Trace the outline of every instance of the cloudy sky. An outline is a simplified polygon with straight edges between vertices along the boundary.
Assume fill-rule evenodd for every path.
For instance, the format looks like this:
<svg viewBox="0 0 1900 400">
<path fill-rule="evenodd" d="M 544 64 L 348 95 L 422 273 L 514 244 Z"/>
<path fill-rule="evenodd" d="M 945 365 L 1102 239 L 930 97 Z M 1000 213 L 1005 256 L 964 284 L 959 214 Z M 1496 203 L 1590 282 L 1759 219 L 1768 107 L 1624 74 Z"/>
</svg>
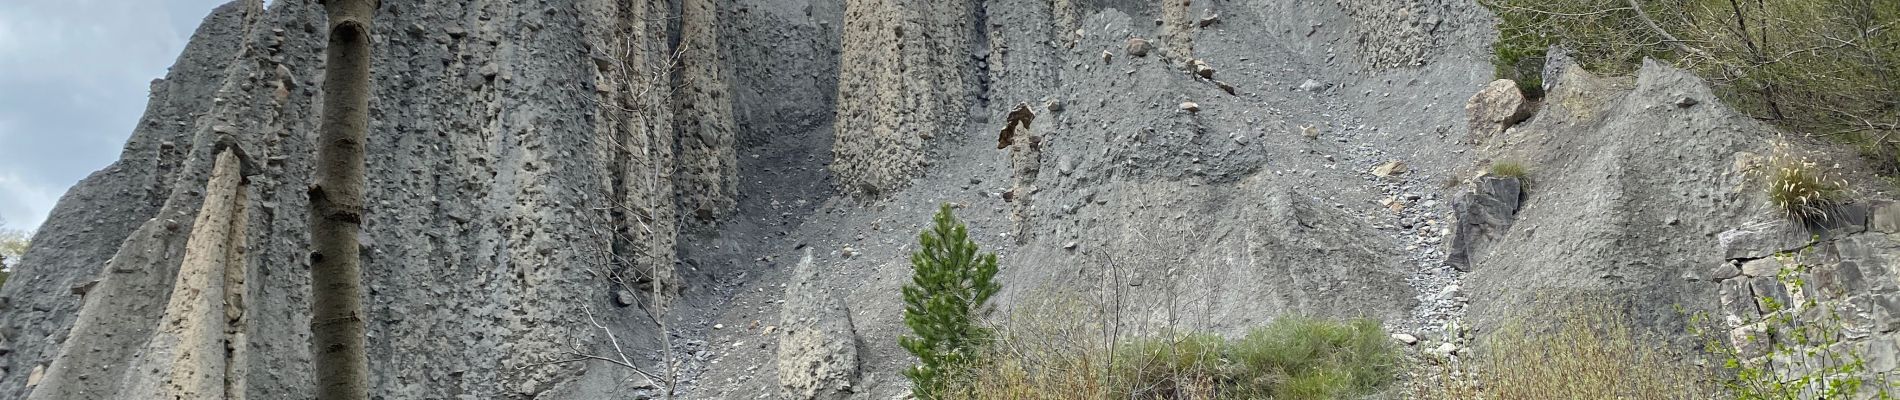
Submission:
<svg viewBox="0 0 1900 400">
<path fill-rule="evenodd" d="M 73 183 L 113 162 L 144 109 L 150 80 L 162 77 L 204 15 L 227 0 L 0 0 L 0 218 L 7 220 L 7 228 L 32 229 L 40 223 L 57 200 Z"/>
</svg>

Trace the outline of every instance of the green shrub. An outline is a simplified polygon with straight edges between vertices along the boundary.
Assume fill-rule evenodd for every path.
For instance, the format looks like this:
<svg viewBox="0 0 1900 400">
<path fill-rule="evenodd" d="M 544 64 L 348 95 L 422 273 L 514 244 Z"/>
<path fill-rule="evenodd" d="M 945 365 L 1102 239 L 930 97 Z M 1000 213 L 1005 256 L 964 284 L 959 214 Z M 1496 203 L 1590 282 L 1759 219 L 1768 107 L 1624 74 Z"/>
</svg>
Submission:
<svg viewBox="0 0 1900 400">
<path fill-rule="evenodd" d="M 933 228 L 920 234 L 921 247 L 911 258 L 914 269 L 912 282 L 901 288 L 905 306 L 903 318 L 913 334 L 900 337 L 900 345 L 919 359 L 920 363 L 903 372 L 913 383 L 913 391 L 918 399 L 937 399 L 943 397 L 946 382 L 960 378 L 967 366 L 976 362 L 991 332 L 976 321 L 987 302 L 1001 287 L 992 280 L 998 271 L 995 253 L 978 256 L 978 246 L 968 238 L 966 226 L 954 218 L 947 203 L 935 214 Z"/>
</svg>

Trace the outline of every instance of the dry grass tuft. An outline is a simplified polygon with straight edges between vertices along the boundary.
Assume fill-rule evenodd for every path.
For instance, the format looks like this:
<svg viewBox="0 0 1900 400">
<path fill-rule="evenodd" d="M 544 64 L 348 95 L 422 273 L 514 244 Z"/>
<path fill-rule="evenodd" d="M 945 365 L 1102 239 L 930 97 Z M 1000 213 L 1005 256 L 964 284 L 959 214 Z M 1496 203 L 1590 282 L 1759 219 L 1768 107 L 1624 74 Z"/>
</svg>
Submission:
<svg viewBox="0 0 1900 400">
<path fill-rule="evenodd" d="M 1203 333 L 1115 340 L 1111 322 L 1095 318 L 1078 302 L 1045 304 L 1030 317 L 1012 318 L 1002 329 L 986 362 L 973 368 L 971 376 L 947 392 L 957 399 L 992 400 L 1175 399 L 1326 399 L 1353 398 L 1378 390 L 1394 376 L 1398 354 L 1377 321 L 1362 320 L 1348 322 L 1292 317 L 1281 318 L 1236 340 Z M 1081 312 L 1048 312 L 1061 309 L 1085 311 Z"/>
<path fill-rule="evenodd" d="M 1483 343 L 1483 351 L 1465 362 L 1464 367 L 1413 381 L 1413 394 L 1419 399 L 1564 400 L 1624 399 L 1629 400 L 1697 400 L 1715 398 L 1714 382 L 1706 370 L 1682 359 L 1680 354 L 1665 350 L 1661 342 L 1634 332 L 1628 318 L 1608 307 L 1592 306 L 1569 311 L 1555 321 L 1537 325 L 1513 325 L 1490 334 Z"/>
<path fill-rule="evenodd" d="M 1770 204 L 1791 220 L 1803 223 L 1813 223 L 1826 220 L 1847 196 L 1845 182 L 1834 176 L 1830 168 L 1824 167 L 1810 160 L 1809 156 L 1797 153 L 1788 142 L 1777 142 L 1765 163 L 1757 167 L 1756 173 L 1764 178 L 1764 190 Z"/>
</svg>

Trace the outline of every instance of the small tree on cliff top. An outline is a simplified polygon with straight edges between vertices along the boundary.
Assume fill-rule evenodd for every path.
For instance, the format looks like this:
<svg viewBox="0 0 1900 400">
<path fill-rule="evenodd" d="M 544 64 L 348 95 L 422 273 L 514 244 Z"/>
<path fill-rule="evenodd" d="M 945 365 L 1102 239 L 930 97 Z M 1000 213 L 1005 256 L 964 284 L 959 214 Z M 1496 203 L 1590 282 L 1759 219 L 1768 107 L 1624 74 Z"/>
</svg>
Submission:
<svg viewBox="0 0 1900 400">
<path fill-rule="evenodd" d="M 938 399 L 946 382 L 975 360 L 990 332 L 976 322 L 977 314 L 1001 286 L 992 280 L 998 271 L 996 255 L 992 253 L 978 256 L 978 246 L 967 238 L 967 227 L 955 219 L 948 205 L 944 205 L 934 217 L 934 227 L 920 234 L 921 249 L 912 255 L 913 281 L 901 289 L 905 303 L 904 322 L 914 333 L 900 338 L 900 345 L 920 359 L 920 363 L 903 372 L 913 383 L 913 393 L 920 399 Z"/>
</svg>

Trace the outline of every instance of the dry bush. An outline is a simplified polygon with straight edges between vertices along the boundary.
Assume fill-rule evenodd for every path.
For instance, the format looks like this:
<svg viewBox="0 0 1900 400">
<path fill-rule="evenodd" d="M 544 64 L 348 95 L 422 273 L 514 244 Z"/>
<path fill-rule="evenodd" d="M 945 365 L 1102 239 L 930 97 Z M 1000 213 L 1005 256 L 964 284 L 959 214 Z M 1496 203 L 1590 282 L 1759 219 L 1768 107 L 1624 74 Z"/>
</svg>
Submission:
<svg viewBox="0 0 1900 400">
<path fill-rule="evenodd" d="M 1638 333 L 1624 314 L 1602 306 L 1585 306 L 1565 312 L 1553 321 L 1539 324 L 1514 324 L 1487 335 L 1480 353 L 1465 362 L 1464 367 L 1444 370 L 1437 375 L 1422 377 L 1413 382 L 1413 394 L 1420 399 L 1573 400 L 1619 399 L 1636 400 L 1695 400 L 1719 398 L 1713 378 L 1705 369 L 1685 360 L 1681 354 L 1669 351 L 1662 341 Z"/>
</svg>

